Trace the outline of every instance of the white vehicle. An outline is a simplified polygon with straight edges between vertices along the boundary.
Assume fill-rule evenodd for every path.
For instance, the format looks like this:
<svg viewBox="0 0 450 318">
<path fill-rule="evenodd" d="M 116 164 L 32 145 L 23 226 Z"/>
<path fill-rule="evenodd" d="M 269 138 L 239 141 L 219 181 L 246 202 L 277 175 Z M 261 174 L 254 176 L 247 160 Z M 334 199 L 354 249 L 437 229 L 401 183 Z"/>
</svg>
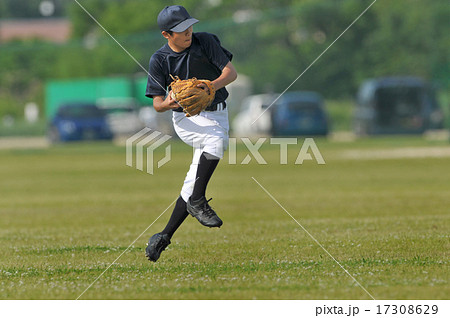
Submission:
<svg viewBox="0 0 450 318">
<path fill-rule="evenodd" d="M 156 112 L 156 110 L 151 106 L 143 106 L 139 111 L 139 115 L 140 119 L 144 122 L 145 126 L 149 128 L 171 136 L 176 136 L 173 126 L 172 119 L 172 111 L 168 111 L 160 113 Z"/>
<path fill-rule="evenodd" d="M 116 136 L 129 136 L 139 131 L 145 127 L 144 122 L 140 119 L 136 102 L 133 98 L 119 97 L 115 97 L 111 98 L 102 98 L 97 100 L 97 106 L 107 112 L 107 120 L 112 133 Z"/>
<path fill-rule="evenodd" d="M 250 96 L 243 100 L 240 112 L 237 114 L 232 123 L 232 135 L 249 137 L 253 136 L 270 135 L 272 127 L 271 118 L 271 112 L 266 110 L 273 102 L 276 98 L 276 95 L 268 94 L 263 94 L 257 95 Z"/>
</svg>

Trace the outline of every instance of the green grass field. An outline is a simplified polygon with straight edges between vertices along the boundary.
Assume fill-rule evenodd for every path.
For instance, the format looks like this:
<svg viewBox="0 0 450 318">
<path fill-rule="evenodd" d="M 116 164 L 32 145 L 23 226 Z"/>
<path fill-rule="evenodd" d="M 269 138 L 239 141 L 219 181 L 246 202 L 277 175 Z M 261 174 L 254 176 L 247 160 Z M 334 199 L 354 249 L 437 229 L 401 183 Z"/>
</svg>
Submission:
<svg viewBox="0 0 450 318">
<path fill-rule="evenodd" d="M 172 239 L 172 243 L 157 263 L 150 263 L 143 254 L 148 237 L 165 227 L 173 206 L 158 220 L 79 299 L 372 299 L 299 226 L 296 222 L 261 189 L 256 180 L 346 268 L 349 273 L 377 299 L 447 299 L 450 292 L 448 281 L 450 182 L 450 157 L 391 159 L 345 159 L 347 151 L 360 152 L 420 147 L 449 148 L 447 141 L 428 142 L 418 137 L 364 139 L 351 144 L 316 140 L 327 165 L 308 161 L 301 165 L 293 165 L 300 147 L 291 146 L 287 165 L 278 164 L 279 146 L 264 145 L 261 153 L 268 164 L 228 165 L 226 157 L 220 164 L 209 186 L 208 196 L 214 198 L 211 203 L 225 223 L 221 229 L 207 229 L 190 216 Z M 125 165 L 125 148 L 100 143 L 96 144 L 73 144 L 38 150 L 0 150 L 0 299 L 76 299 L 177 197 L 190 161 L 191 149 L 179 143 L 172 144 L 172 160 L 151 175 Z M 247 153 L 242 146 L 238 148 L 238 164 Z"/>
</svg>

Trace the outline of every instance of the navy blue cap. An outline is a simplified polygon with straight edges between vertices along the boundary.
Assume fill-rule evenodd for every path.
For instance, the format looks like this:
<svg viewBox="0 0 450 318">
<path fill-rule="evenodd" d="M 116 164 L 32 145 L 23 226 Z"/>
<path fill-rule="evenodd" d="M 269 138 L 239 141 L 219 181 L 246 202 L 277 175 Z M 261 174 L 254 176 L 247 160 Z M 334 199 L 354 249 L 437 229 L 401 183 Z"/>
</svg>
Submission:
<svg viewBox="0 0 450 318">
<path fill-rule="evenodd" d="M 166 6 L 159 14 L 157 20 L 158 25 L 161 31 L 165 31 L 182 32 L 189 28 L 191 26 L 199 21 L 198 19 L 192 18 L 184 7 L 179 5 L 175 5 L 173 6 Z"/>
</svg>

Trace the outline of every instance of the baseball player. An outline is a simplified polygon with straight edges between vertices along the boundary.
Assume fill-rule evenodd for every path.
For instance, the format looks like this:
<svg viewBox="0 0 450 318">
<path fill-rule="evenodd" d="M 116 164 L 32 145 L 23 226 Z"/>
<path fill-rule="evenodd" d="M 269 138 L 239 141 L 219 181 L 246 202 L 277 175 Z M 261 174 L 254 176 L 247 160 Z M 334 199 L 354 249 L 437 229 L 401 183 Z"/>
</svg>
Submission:
<svg viewBox="0 0 450 318">
<path fill-rule="evenodd" d="M 189 214 L 196 218 L 203 225 L 209 227 L 220 227 L 223 222 L 211 207 L 205 196 L 206 188 L 211 177 L 228 144 L 228 134 L 229 126 L 226 100 L 228 93 L 225 86 L 237 79 L 237 72 L 231 62 L 233 54 L 221 46 L 218 36 L 205 32 L 193 33 L 193 25 L 200 21 L 191 17 L 183 6 L 166 6 L 158 15 L 157 22 L 163 36 L 168 42 L 153 54 L 150 60 L 146 96 L 153 99 L 153 106 L 157 112 L 172 111 L 172 118 L 175 131 L 181 140 L 194 148 L 193 159 L 184 181 L 181 192 L 167 225 L 162 232 L 153 235 L 149 240 L 146 250 L 146 255 L 150 261 L 156 262 L 159 258 L 161 253 L 170 243 L 172 236 Z M 171 76 L 177 76 L 182 80 L 193 78 L 210 80 L 215 90 L 215 97 L 211 105 L 197 115 L 193 116 L 186 116 L 179 104 L 167 90 L 172 80 Z M 208 86 L 200 83 L 198 87 L 207 91 Z"/>
</svg>

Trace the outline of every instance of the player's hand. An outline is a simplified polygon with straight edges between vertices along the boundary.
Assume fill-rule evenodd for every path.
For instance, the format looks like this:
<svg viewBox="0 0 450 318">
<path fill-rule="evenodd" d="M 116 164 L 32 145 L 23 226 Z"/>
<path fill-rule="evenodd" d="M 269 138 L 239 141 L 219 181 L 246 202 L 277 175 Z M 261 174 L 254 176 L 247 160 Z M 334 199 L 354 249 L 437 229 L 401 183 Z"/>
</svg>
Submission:
<svg viewBox="0 0 450 318">
<path fill-rule="evenodd" d="M 205 83 L 201 83 L 196 86 L 206 91 L 206 92 L 209 96 L 210 92 L 208 87 Z"/>
<path fill-rule="evenodd" d="M 175 99 L 172 98 L 172 94 L 170 92 L 167 96 L 165 101 L 164 102 L 166 107 L 164 107 L 168 110 L 176 109 L 180 107 L 180 106 Z"/>
</svg>

